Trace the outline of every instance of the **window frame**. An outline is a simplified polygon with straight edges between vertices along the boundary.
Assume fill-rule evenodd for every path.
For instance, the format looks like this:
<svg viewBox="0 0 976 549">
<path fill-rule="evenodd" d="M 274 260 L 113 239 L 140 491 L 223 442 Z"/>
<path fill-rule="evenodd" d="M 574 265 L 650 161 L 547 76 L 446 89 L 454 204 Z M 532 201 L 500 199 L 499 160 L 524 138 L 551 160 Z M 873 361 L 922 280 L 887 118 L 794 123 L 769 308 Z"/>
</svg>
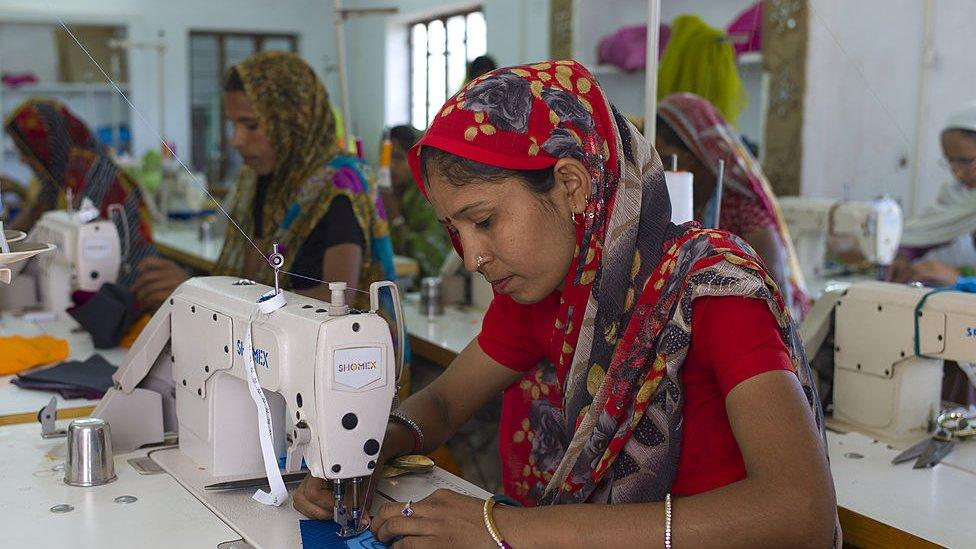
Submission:
<svg viewBox="0 0 976 549">
<path fill-rule="evenodd" d="M 188 66 L 190 85 L 189 93 L 191 102 L 189 112 L 190 119 L 189 123 L 191 138 L 190 152 L 195 145 L 192 141 L 194 131 L 193 122 L 192 88 L 193 70 L 192 45 L 193 39 L 197 37 L 216 38 L 217 44 L 218 66 L 220 67 L 218 95 L 218 107 L 220 111 L 220 130 L 218 134 L 218 139 L 220 154 L 217 181 L 209 183 L 212 188 L 215 183 L 223 182 L 227 175 L 230 152 L 229 147 L 230 138 L 226 132 L 227 120 L 224 110 L 223 84 L 224 72 L 230 67 L 226 67 L 226 48 L 225 43 L 228 38 L 248 38 L 253 39 L 256 53 L 261 52 L 265 42 L 270 39 L 287 40 L 290 44 L 290 53 L 299 53 L 300 37 L 298 33 L 278 32 L 259 32 L 194 29 L 189 32 L 188 51 L 189 62 Z M 195 169 L 206 171 L 209 166 L 195 166 Z"/>
<path fill-rule="evenodd" d="M 469 39 L 467 17 L 474 13 L 480 13 L 485 16 L 484 4 L 480 4 L 459 9 L 438 13 L 424 18 L 412 20 L 405 23 L 408 66 L 408 110 L 412 125 L 414 97 L 413 83 L 414 67 L 414 53 L 412 39 L 412 29 L 417 25 L 425 25 L 428 37 L 430 24 L 436 21 L 441 21 L 445 28 L 445 62 L 444 67 L 445 97 L 450 98 L 454 92 L 450 91 L 450 81 L 449 77 L 450 65 L 447 61 L 449 51 L 448 44 L 447 21 L 453 17 L 462 16 L 465 20 L 464 31 L 464 53 L 466 72 L 470 62 L 468 55 Z M 427 84 L 425 88 L 427 93 L 425 104 L 425 128 L 416 128 L 422 130 L 429 126 L 432 116 L 440 106 L 432 107 L 430 103 L 430 49 L 428 45 L 426 55 L 428 61 L 426 75 Z M 434 113 L 430 111 L 434 109 Z"/>
</svg>

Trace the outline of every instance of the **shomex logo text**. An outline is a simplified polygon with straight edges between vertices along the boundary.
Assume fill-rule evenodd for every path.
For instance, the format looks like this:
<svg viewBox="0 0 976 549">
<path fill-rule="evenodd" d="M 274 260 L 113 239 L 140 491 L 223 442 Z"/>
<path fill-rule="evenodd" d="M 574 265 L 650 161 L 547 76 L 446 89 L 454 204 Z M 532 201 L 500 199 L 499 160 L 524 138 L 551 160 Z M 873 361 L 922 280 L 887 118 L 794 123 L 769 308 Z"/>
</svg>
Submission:
<svg viewBox="0 0 976 549">
<path fill-rule="evenodd" d="M 365 361 L 363 362 L 354 362 L 346 364 L 339 364 L 337 367 L 337 371 L 341 373 L 346 372 L 351 372 L 373 370 L 378 368 L 378 363 L 374 361 Z"/>
<path fill-rule="evenodd" d="M 336 350 L 333 359 L 333 374 L 336 382 L 346 387 L 354 389 L 360 389 L 382 378 L 384 367 L 381 348 L 377 347 L 355 347 Z"/>
</svg>

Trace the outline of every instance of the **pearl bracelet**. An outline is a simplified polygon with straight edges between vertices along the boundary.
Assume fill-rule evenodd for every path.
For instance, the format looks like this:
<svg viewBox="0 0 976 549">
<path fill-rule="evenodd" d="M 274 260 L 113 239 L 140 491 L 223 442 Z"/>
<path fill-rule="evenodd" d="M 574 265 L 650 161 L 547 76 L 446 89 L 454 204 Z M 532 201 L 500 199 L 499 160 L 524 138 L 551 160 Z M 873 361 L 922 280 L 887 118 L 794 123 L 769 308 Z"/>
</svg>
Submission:
<svg viewBox="0 0 976 549">
<path fill-rule="evenodd" d="M 414 445 L 411 454 L 420 454 L 424 445 L 424 435 L 419 425 L 413 420 L 398 411 L 394 411 L 389 415 L 390 419 L 402 424 L 410 429 L 414 439 Z"/>
<path fill-rule="evenodd" d="M 665 549 L 672 549 L 672 505 L 671 494 L 667 492 L 665 499 L 665 536 L 664 545 Z"/>
</svg>

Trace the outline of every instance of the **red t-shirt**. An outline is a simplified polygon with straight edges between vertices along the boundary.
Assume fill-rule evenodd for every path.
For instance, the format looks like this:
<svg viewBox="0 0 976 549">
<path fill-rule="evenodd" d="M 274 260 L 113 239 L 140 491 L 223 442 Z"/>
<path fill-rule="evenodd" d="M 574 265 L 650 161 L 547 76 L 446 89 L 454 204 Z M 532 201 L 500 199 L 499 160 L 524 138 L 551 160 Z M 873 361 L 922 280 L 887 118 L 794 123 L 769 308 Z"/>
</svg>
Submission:
<svg viewBox="0 0 976 549">
<path fill-rule="evenodd" d="M 746 473 L 743 459 L 729 423 L 724 402 L 729 392 L 742 381 L 768 371 L 793 369 L 788 351 L 780 336 L 777 322 L 764 301 L 746 297 L 701 297 L 694 301 L 692 316 L 692 341 L 681 375 L 684 394 L 681 452 L 677 474 L 672 489 L 674 496 L 688 496 L 718 488 L 745 478 Z M 506 296 L 496 296 L 486 314 L 478 340 L 481 348 L 496 361 L 519 372 L 528 372 L 544 358 L 557 364 L 559 350 L 551 340 L 553 326 L 559 303 L 559 293 L 554 293 L 541 302 L 529 306 L 518 304 Z M 532 467 L 514 450 L 519 431 L 527 422 L 516 383 L 506 391 L 502 406 L 499 447 L 506 493 L 518 497 L 512 470 Z"/>
</svg>

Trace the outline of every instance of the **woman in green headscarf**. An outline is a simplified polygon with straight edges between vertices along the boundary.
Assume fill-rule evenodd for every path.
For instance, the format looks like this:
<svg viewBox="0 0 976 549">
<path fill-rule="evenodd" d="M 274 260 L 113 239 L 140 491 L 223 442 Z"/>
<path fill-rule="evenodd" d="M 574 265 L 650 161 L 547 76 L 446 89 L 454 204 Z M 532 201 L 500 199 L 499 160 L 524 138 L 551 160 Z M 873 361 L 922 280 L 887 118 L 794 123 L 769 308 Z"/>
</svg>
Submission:
<svg viewBox="0 0 976 549">
<path fill-rule="evenodd" d="M 336 140 L 336 126 L 327 92 L 311 67 L 295 54 L 264 51 L 231 68 L 225 83 L 225 112 L 233 127 L 232 145 L 242 155 L 245 165 L 238 180 L 231 215 L 238 226 L 230 223 L 214 274 L 243 276 L 264 283 L 273 283 L 273 271 L 268 267 L 266 258 L 275 242 L 285 257 L 283 285 L 301 294 L 328 300 L 328 288 L 318 280 L 347 282 L 351 287 L 364 288 L 372 281 L 393 278 L 392 247 L 382 205 L 356 159 L 342 156 Z M 189 275 L 174 263 L 160 258 L 143 261 L 135 288 L 141 302 L 154 309 Z"/>
</svg>

